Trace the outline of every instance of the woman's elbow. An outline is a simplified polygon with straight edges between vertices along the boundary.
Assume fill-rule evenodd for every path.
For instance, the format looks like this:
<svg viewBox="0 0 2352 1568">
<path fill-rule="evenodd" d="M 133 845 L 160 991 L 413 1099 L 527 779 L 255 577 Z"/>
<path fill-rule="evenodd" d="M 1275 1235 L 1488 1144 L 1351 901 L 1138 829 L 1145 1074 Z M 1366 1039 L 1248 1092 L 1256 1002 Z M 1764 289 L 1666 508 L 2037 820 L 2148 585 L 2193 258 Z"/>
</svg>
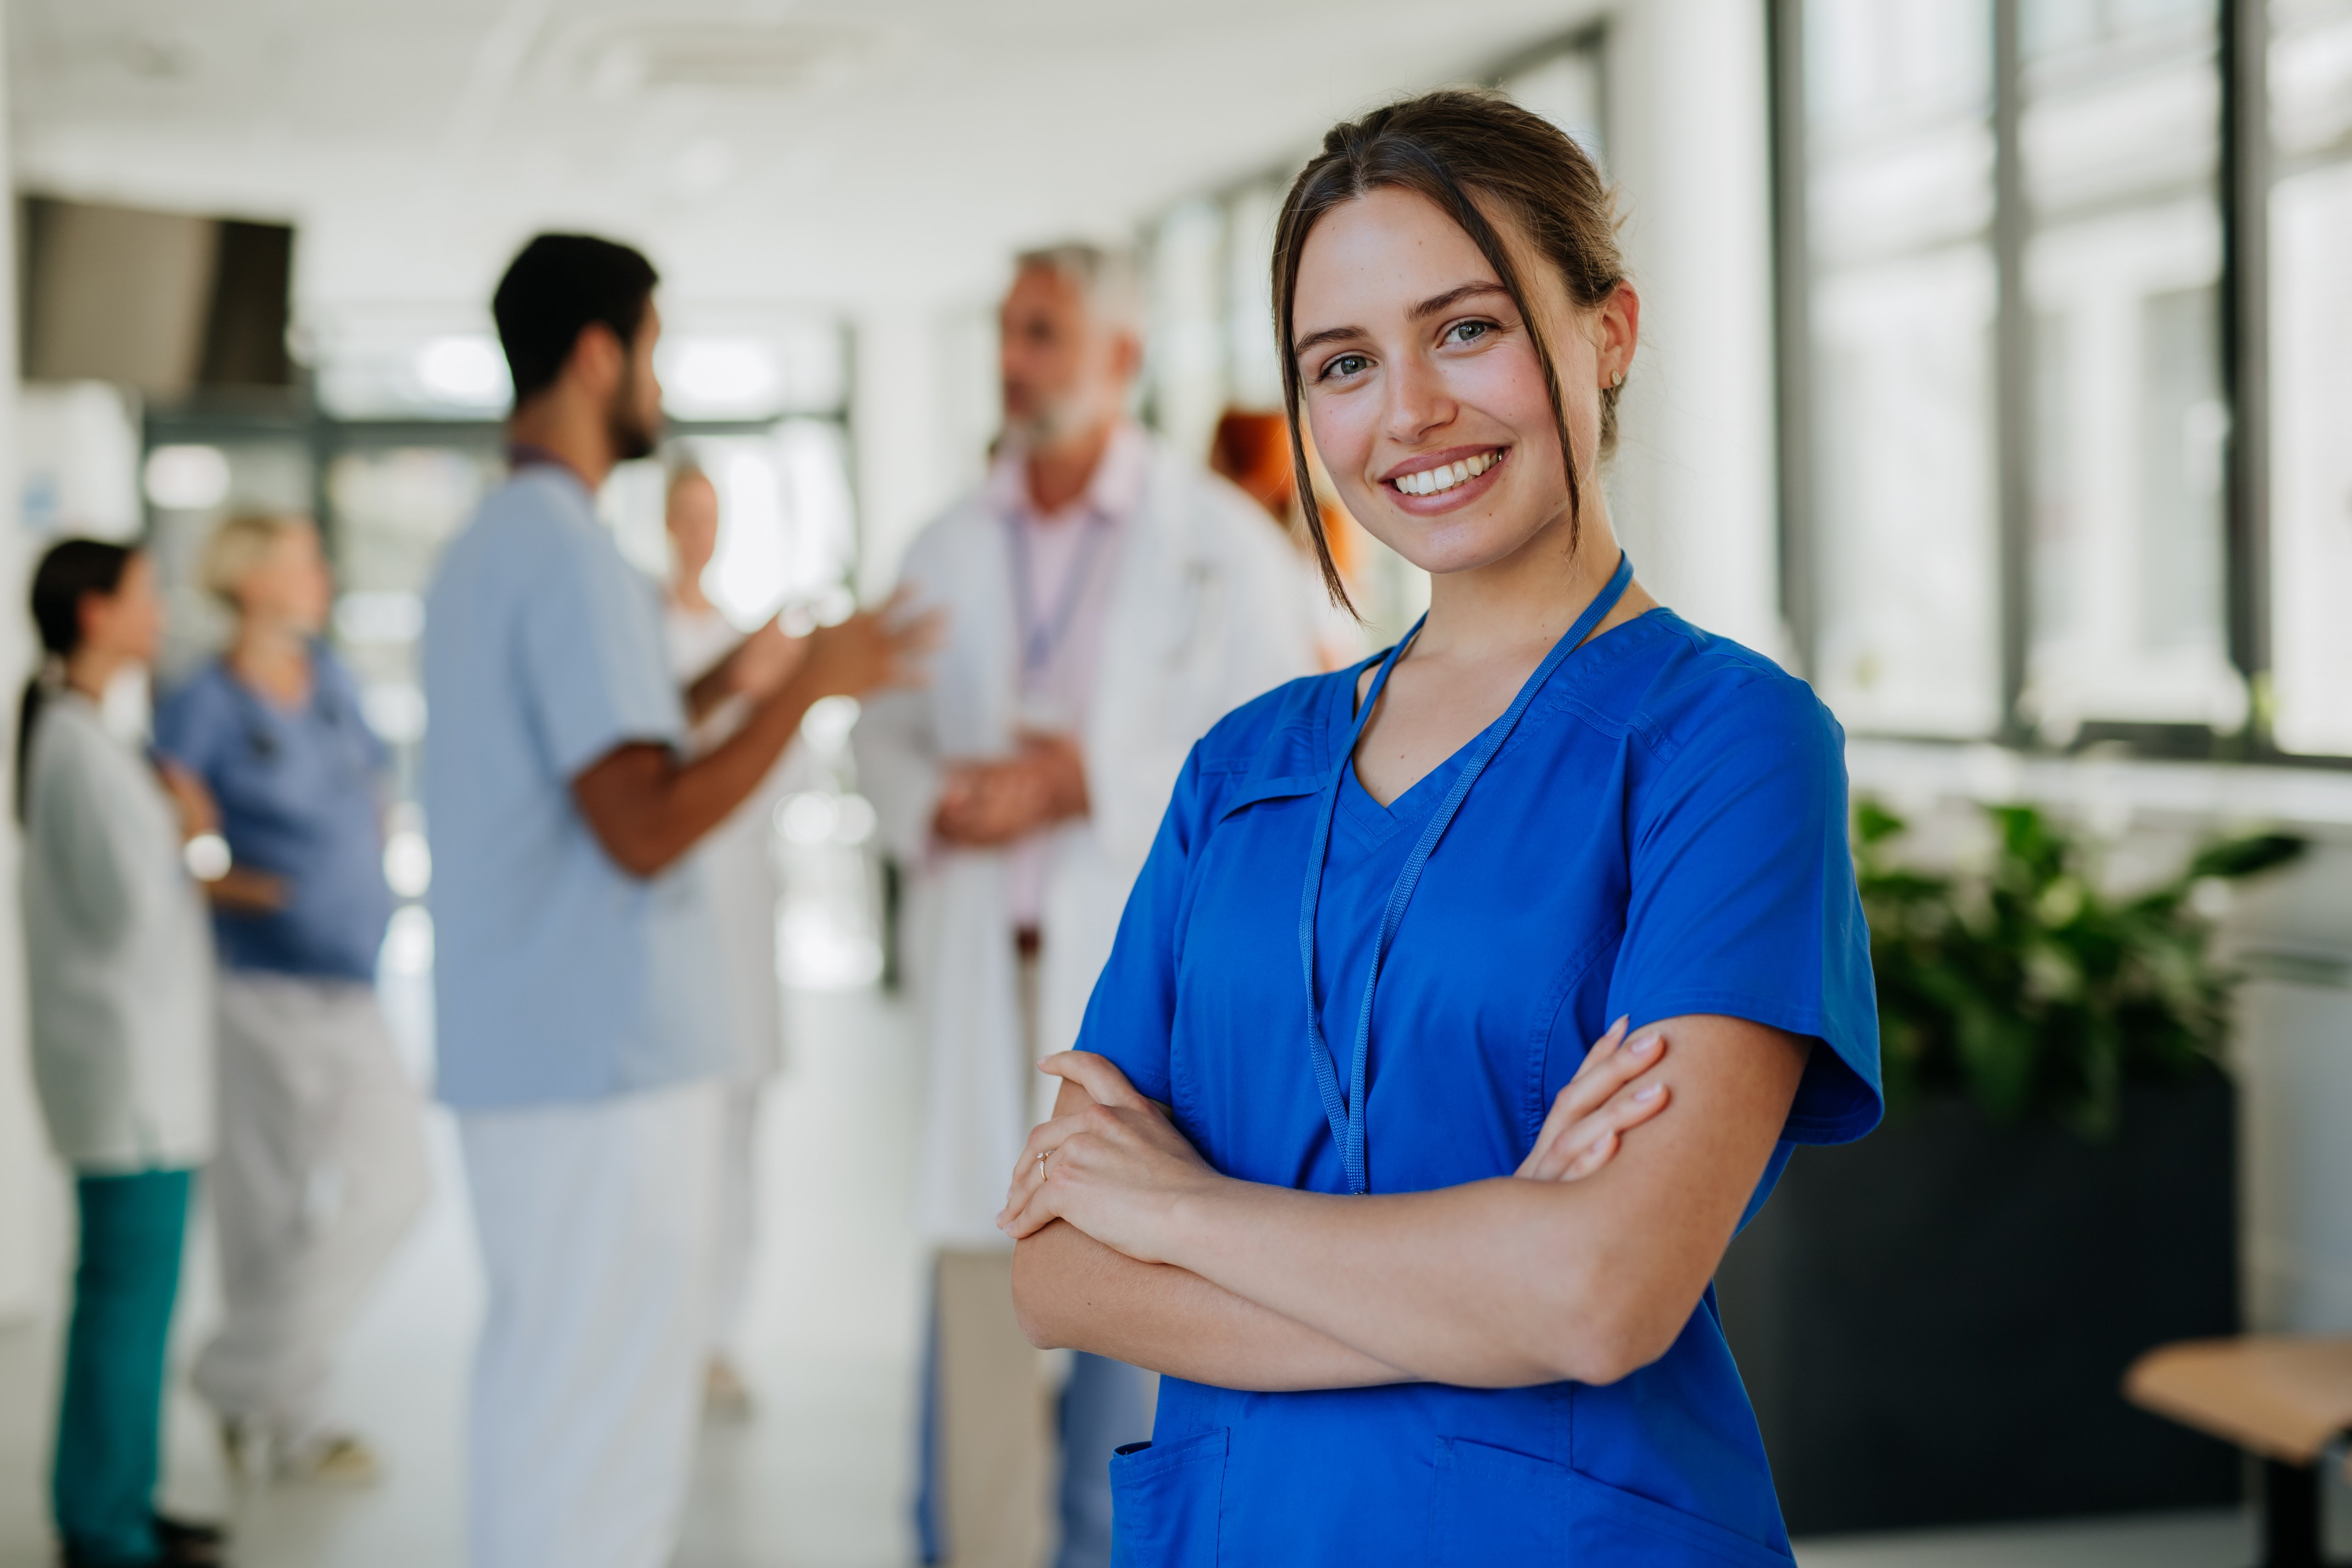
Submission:
<svg viewBox="0 0 2352 1568">
<path fill-rule="evenodd" d="M 1616 1383 L 1661 1359 L 1672 1348 L 1676 1332 L 1662 1332 L 1655 1324 L 1628 1324 L 1591 1330 L 1571 1345 L 1560 1347 L 1559 1372 L 1564 1379 L 1599 1387 Z"/>
<path fill-rule="evenodd" d="M 1680 1310 L 1662 1292 L 1620 1290 L 1601 1299 L 1588 1299 L 1551 1314 L 1553 1329 L 1538 1352 L 1559 1379 L 1598 1386 L 1616 1383 L 1661 1359 L 1675 1345 L 1696 1304 L 1685 1304 Z"/>
<path fill-rule="evenodd" d="M 1040 1279 L 1045 1260 L 1038 1256 L 1041 1243 L 1034 1238 L 1016 1244 L 1013 1271 L 1013 1302 L 1018 1326 L 1033 1347 L 1041 1351 L 1069 1348 L 1065 1325 L 1059 1321 L 1053 1307 L 1063 1297 Z"/>
</svg>

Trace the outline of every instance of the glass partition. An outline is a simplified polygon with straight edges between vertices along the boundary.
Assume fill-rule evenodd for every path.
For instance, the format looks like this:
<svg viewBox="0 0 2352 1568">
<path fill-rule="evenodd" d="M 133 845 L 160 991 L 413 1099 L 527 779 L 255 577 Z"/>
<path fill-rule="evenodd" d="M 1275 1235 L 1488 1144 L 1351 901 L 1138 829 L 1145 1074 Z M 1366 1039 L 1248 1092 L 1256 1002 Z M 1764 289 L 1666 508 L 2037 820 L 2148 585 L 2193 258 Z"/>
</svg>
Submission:
<svg viewBox="0 0 2352 1568">
<path fill-rule="evenodd" d="M 2286 752 L 2352 754 L 2352 0 L 2272 0 L 2273 36 L 2267 63 L 2273 174 L 2269 208 L 2270 530 L 2273 734 Z"/>
<path fill-rule="evenodd" d="M 1865 0 L 1826 0 L 1805 8 L 1803 122 L 1809 297 L 1812 495 L 1821 572 L 1813 673 L 1824 697 L 1852 728 L 1937 735 L 1982 736 L 2000 722 L 2000 689 L 1996 593 L 1997 500 L 1991 405 L 1996 289 L 1990 11 L 1987 0 L 1920 0 L 1894 7 Z"/>
</svg>

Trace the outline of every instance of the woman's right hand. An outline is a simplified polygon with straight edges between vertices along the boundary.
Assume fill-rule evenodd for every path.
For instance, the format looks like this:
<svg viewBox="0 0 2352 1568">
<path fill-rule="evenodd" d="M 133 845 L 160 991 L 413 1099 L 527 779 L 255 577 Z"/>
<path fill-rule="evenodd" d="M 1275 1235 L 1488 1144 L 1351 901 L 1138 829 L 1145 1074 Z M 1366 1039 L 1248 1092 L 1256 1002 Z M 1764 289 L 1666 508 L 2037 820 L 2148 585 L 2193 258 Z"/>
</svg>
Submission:
<svg viewBox="0 0 2352 1568">
<path fill-rule="evenodd" d="M 1667 1042 L 1653 1028 L 1626 1039 L 1628 1019 L 1622 1016 L 1590 1051 L 1575 1075 L 1559 1094 L 1531 1152 L 1515 1174 L 1527 1179 L 1571 1182 L 1594 1174 L 1613 1158 L 1623 1134 L 1664 1110 L 1672 1095 L 1663 1081 L 1642 1081 L 1664 1058 Z"/>
</svg>

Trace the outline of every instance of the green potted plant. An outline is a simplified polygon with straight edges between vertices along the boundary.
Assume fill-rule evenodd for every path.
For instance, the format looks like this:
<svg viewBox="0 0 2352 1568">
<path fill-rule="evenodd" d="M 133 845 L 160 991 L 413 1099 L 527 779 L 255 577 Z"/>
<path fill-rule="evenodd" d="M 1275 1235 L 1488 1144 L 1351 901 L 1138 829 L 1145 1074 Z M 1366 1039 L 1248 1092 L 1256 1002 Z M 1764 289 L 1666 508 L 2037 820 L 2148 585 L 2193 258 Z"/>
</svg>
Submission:
<svg viewBox="0 0 2352 1568">
<path fill-rule="evenodd" d="M 2237 1329 L 2234 1099 L 2221 1061 L 2233 977 L 2212 955 L 2213 920 L 2230 884 L 2293 861 L 2304 842 L 2268 833 L 2210 841 L 2161 885 L 2125 893 L 2105 887 L 2092 848 L 2031 805 L 1987 807 L 1990 852 L 1969 867 L 1930 868 L 1905 858 L 1906 824 L 1867 800 L 1855 812 L 1856 868 L 1871 931 L 1890 1114 L 1880 1130 L 1855 1145 L 1799 1151 L 1772 1201 L 1736 1242 L 1717 1279 L 1726 1327 L 1755 1401 L 1792 1531 L 1807 1534 L 2234 1501 L 2239 1468 L 2228 1449 L 2131 1409 L 2116 1393 L 2123 1367 L 2154 1343 Z"/>
</svg>

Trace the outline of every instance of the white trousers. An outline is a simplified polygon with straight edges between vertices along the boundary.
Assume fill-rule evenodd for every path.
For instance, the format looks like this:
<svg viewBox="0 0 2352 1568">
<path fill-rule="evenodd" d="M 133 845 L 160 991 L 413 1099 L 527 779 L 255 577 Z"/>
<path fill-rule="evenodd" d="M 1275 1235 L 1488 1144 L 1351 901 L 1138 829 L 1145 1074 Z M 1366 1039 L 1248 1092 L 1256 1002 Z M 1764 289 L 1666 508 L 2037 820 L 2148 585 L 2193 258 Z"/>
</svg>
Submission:
<svg viewBox="0 0 2352 1568">
<path fill-rule="evenodd" d="M 722 1091 L 722 1126 L 715 1201 L 708 1344 L 711 1355 L 736 1359 L 760 1218 L 758 1196 L 757 1137 L 761 1104 L 767 1079 L 727 1083 Z"/>
<path fill-rule="evenodd" d="M 418 1096 L 400 1065 L 371 986 L 363 983 L 228 971 L 219 977 L 217 1066 L 220 1143 L 205 1181 L 218 1227 L 226 1313 L 221 1329 L 201 1352 L 193 1371 L 196 1387 L 223 1415 L 264 1424 L 284 1439 L 301 1439 L 319 1430 L 334 1345 L 425 1203 L 428 1181 Z"/>
<path fill-rule="evenodd" d="M 662 1568 L 677 1543 L 688 1484 L 707 1342 L 710 1240 L 723 1086 L 704 1082 L 599 1102 L 460 1115 L 461 1138 L 488 1289 L 486 1317 L 474 1361 L 470 1398 L 467 1521 L 471 1568 Z"/>
</svg>

